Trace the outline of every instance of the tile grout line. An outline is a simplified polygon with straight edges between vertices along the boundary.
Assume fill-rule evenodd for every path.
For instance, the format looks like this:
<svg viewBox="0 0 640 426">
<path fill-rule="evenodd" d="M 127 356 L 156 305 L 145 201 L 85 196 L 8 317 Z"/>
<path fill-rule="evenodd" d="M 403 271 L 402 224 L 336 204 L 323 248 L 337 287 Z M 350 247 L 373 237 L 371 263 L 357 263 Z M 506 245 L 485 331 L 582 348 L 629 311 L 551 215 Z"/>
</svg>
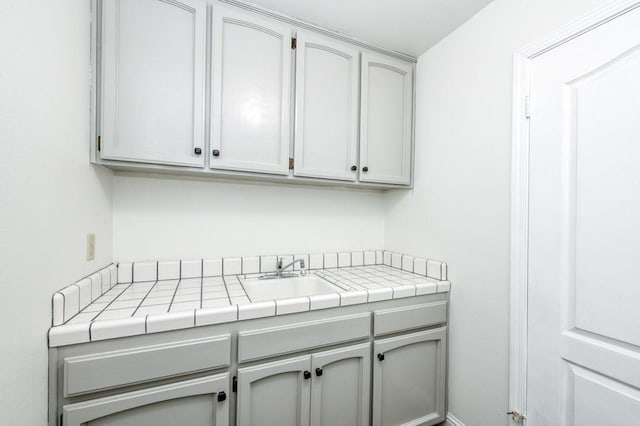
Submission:
<svg viewBox="0 0 640 426">
<path fill-rule="evenodd" d="M 157 278 L 155 282 L 143 297 L 133 312 L 130 317 L 134 317 L 135 313 L 137 312 L 153 289 L 158 285 L 159 281 Z"/>
<path fill-rule="evenodd" d="M 250 303 L 253 303 L 248 293 L 244 287 L 242 280 L 240 280 L 238 276 L 235 277 L 238 279 L 239 283 L 245 294 Z"/>
<path fill-rule="evenodd" d="M 107 310 L 110 305 L 114 303 L 114 301 L 118 299 L 120 295 L 121 295 L 134 284 L 132 282 L 115 297 L 109 302 L 107 304 L 102 310 L 98 312 L 98 314 L 93 317 L 91 321 L 95 321 L 98 317 L 100 315 Z"/>
<path fill-rule="evenodd" d="M 224 262 L 223 260 L 222 269 L 222 274 L 223 272 L 222 279 L 225 290 L 226 294 L 227 292 L 227 296 L 230 305 L 233 305 L 232 301 L 231 303 L 231 298 L 229 292 L 226 282 L 225 276 L 224 273 Z"/>
<path fill-rule="evenodd" d="M 167 313 L 169 313 L 174 300 L 179 288 L 181 283 L 182 283 L 182 260 L 180 260 L 180 277 L 176 286 L 174 293 L 167 309 Z"/>
</svg>

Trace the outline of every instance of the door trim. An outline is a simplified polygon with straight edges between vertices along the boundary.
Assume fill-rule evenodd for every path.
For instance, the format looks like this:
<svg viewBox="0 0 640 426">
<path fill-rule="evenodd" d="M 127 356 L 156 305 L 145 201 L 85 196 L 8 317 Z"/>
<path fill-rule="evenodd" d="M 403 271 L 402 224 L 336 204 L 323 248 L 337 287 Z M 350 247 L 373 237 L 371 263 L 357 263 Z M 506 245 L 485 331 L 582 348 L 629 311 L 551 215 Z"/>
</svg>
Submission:
<svg viewBox="0 0 640 426">
<path fill-rule="evenodd" d="M 527 373 L 528 263 L 528 231 L 529 159 L 530 73 L 531 61 L 535 58 L 626 13 L 640 7 L 640 0 L 614 0 L 594 10 L 585 16 L 559 29 L 542 39 L 529 44 L 514 52 L 512 116 L 511 225 L 510 271 L 510 334 L 509 357 L 509 411 L 515 411 L 527 415 L 526 391 L 527 387 Z M 511 419 L 509 424 L 516 425 L 515 421 Z"/>
</svg>

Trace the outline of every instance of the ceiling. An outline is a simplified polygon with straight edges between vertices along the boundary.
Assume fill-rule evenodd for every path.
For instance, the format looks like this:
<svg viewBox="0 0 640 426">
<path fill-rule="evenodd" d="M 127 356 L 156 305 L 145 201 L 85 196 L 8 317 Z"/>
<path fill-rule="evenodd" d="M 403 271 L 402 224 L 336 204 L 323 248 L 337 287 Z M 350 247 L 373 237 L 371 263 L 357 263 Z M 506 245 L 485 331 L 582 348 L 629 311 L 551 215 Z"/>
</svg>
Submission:
<svg viewBox="0 0 640 426">
<path fill-rule="evenodd" d="M 251 0 L 260 6 L 361 40 L 375 45 L 415 56 L 419 56 L 488 4 L 492 0 Z"/>
</svg>

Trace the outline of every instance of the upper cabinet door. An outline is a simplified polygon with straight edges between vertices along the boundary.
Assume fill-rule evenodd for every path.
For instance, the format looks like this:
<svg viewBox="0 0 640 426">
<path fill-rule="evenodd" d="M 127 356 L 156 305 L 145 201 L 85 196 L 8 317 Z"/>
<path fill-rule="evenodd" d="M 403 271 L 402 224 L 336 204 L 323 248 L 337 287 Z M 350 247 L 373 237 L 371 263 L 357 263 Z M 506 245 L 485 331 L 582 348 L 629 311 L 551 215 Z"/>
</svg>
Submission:
<svg viewBox="0 0 640 426">
<path fill-rule="evenodd" d="M 291 56 L 291 27 L 284 23 L 215 2 L 213 21 L 212 83 L 211 156 L 210 167 L 214 168 L 282 174 L 288 174 L 290 131 Z"/>
<path fill-rule="evenodd" d="M 203 167 L 204 124 L 205 38 L 206 34 L 206 5 L 204 0 L 104 0 L 102 6 L 101 137 L 101 158 L 105 159 Z"/>
<path fill-rule="evenodd" d="M 358 102 L 359 50 L 351 45 L 305 31 L 299 30 L 297 34 L 296 81 L 295 163 L 294 175 L 301 176 L 355 181 L 357 174 Z"/>
<path fill-rule="evenodd" d="M 410 184 L 411 177 L 413 81 L 413 65 L 397 59 L 364 51 L 362 57 L 360 147 L 360 181 L 396 184 Z"/>
</svg>

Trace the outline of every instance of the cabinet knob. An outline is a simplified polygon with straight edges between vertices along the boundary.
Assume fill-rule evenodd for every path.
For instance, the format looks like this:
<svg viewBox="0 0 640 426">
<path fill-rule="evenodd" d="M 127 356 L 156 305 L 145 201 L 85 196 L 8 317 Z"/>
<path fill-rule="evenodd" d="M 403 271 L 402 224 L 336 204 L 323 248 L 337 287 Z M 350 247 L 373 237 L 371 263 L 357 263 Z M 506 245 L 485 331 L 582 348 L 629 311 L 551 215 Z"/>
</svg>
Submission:
<svg viewBox="0 0 640 426">
<path fill-rule="evenodd" d="M 357 170 L 357 166 L 356 165 L 352 165 L 351 167 L 351 171 L 355 171 Z"/>
<path fill-rule="evenodd" d="M 377 357 L 379 361 L 383 361 L 385 357 L 384 354 L 380 353 L 376 355 L 378 356 Z"/>
<path fill-rule="evenodd" d="M 212 154 L 214 157 L 218 157 L 220 155 L 220 151 L 216 149 L 215 148 L 212 152 Z"/>
<path fill-rule="evenodd" d="M 194 149 L 194 153 L 197 155 L 201 155 L 202 151 L 202 149 L 198 147 Z"/>
<path fill-rule="evenodd" d="M 226 393 L 223 391 L 222 391 L 218 393 L 217 399 L 220 403 L 221 402 L 226 400 Z"/>
<path fill-rule="evenodd" d="M 368 172 L 368 170 L 369 170 L 367 166 L 364 166 L 362 169 L 363 172 Z"/>
<path fill-rule="evenodd" d="M 307 370 L 306 369 L 303 373 L 304 379 L 310 379 L 311 377 L 311 372 Z"/>
<path fill-rule="evenodd" d="M 316 368 L 315 370 L 316 376 L 322 376 L 323 372 L 322 368 Z"/>
</svg>

